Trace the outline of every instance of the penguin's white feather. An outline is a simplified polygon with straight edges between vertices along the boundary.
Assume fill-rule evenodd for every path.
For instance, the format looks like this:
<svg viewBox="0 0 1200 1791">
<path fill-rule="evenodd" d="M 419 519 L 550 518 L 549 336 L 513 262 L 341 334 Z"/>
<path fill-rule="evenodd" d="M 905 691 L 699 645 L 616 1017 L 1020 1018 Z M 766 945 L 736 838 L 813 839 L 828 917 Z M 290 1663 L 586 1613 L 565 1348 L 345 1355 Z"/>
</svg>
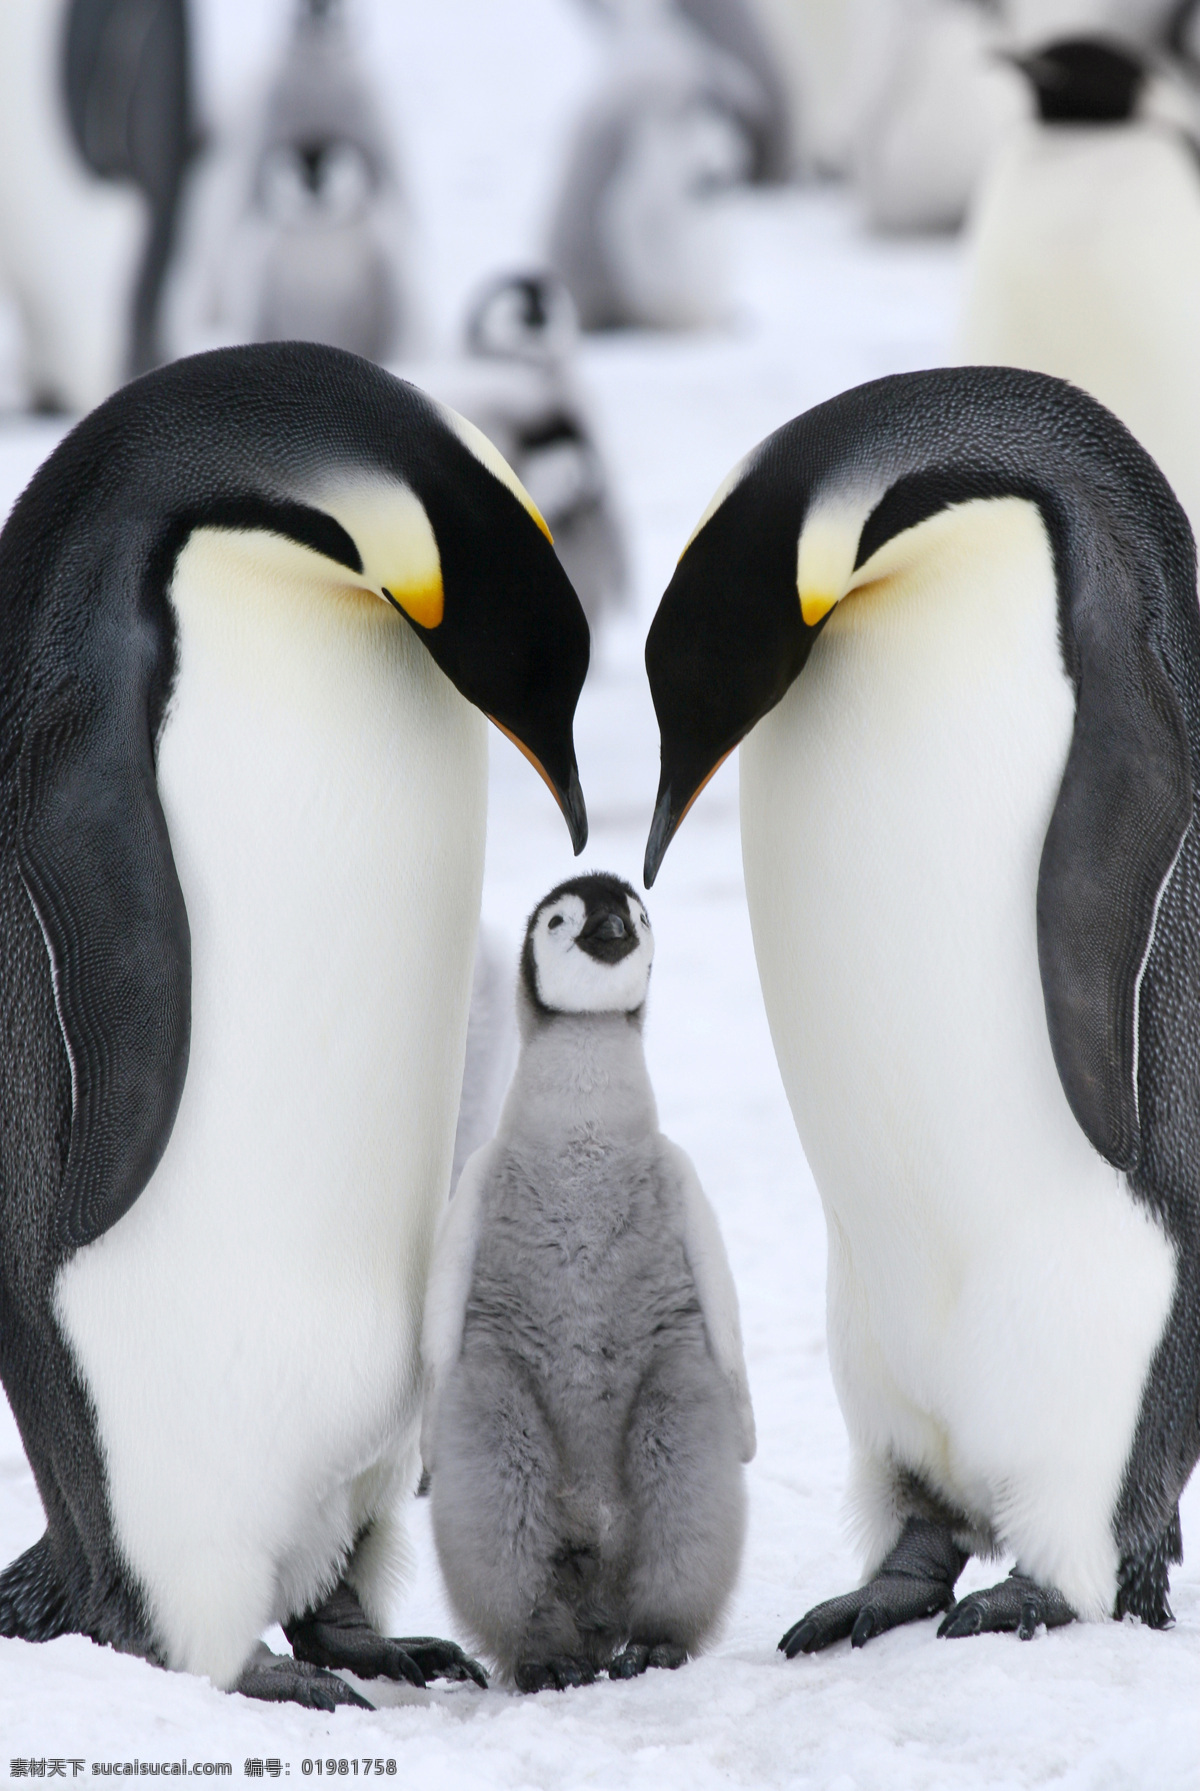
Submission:
<svg viewBox="0 0 1200 1791">
<path fill-rule="evenodd" d="M 829 1220 L 829 1356 L 855 1452 L 855 1495 L 868 1573 L 899 1535 L 895 1471 L 908 1468 L 969 1519 L 974 1547 L 1012 1549 L 1023 1571 L 1061 1591 L 1080 1614 L 1097 1618 L 1113 1609 L 1118 1554 L 1110 1524 L 1152 1354 L 1166 1322 L 1175 1283 L 1174 1252 L 1163 1232 L 1086 1140 L 1065 1099 L 1051 1053 L 1038 968 L 1035 896 L 1041 851 L 1071 742 L 1075 700 L 1061 663 L 1054 572 L 1041 516 L 1022 499 L 964 503 L 891 540 L 863 570 L 862 586 L 836 605 L 797 684 L 742 745 L 741 798 L 746 884 L 761 980 L 781 1072 Z M 1069 1460 L 1060 1447 L 1066 1432 L 1081 1441 Z"/>
<path fill-rule="evenodd" d="M 403 1551 L 393 1506 L 415 1475 L 420 1393 L 419 1320 L 438 1203 L 447 1189 L 481 881 L 486 799 L 486 723 L 445 678 L 400 616 L 320 557 L 271 535 L 198 531 L 179 558 L 171 593 L 179 624 L 179 674 L 158 753 L 158 781 L 192 933 L 192 1054 L 178 1117 L 161 1164 L 136 1204 L 106 1235 L 77 1253 L 59 1275 L 56 1310 L 98 1414 L 117 1540 L 143 1588 L 169 1663 L 232 1684 L 262 1628 L 327 1592 L 367 1522 L 382 1519 L 347 1573 L 377 1625 Z"/>
</svg>

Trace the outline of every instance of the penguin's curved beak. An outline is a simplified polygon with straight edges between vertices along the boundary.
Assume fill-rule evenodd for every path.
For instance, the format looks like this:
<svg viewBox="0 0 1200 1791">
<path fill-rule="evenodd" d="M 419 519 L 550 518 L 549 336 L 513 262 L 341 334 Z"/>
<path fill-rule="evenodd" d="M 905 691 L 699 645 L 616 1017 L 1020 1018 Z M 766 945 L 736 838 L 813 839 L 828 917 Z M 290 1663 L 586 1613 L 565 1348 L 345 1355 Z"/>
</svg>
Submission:
<svg viewBox="0 0 1200 1791">
<path fill-rule="evenodd" d="M 770 481 L 751 469 L 704 522 L 684 552 L 661 601 L 647 637 L 645 659 L 661 738 L 661 771 L 656 805 L 647 843 L 643 880 L 651 888 L 670 841 L 704 787 L 750 729 L 780 700 L 802 667 L 823 616 L 812 627 L 806 623 L 798 598 L 796 562 L 800 499 L 780 503 Z"/>
<path fill-rule="evenodd" d="M 573 717 L 589 664 L 590 636 L 585 614 L 553 547 L 544 522 L 490 443 L 486 460 L 482 448 L 447 430 L 440 438 L 437 458 L 412 477 L 436 539 L 443 605 L 435 626 L 423 626 L 413 607 L 406 609 L 407 619 L 454 686 L 513 742 L 545 780 L 564 815 L 576 855 L 587 841 L 588 826 L 573 741 Z"/>
</svg>

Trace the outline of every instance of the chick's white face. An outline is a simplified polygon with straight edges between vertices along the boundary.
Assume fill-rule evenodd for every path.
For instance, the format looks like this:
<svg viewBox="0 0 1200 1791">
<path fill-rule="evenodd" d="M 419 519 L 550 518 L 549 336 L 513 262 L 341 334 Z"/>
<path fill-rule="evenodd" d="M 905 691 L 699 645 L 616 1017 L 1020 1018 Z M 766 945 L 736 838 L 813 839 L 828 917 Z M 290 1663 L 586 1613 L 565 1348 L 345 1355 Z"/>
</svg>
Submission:
<svg viewBox="0 0 1200 1791">
<path fill-rule="evenodd" d="M 531 941 L 538 995 L 544 1007 L 566 1014 L 628 1012 L 638 1009 L 645 1000 L 653 957 L 653 939 L 648 918 L 639 900 L 620 896 L 589 908 L 578 894 L 566 893 L 544 908 L 535 919 Z"/>
</svg>

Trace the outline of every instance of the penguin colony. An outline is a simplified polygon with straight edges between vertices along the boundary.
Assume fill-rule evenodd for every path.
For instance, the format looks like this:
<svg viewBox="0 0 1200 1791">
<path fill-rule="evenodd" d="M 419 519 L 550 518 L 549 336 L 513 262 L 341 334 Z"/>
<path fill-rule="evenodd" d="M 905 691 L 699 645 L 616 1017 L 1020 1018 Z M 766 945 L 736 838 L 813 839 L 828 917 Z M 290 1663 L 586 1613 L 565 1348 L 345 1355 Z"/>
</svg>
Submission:
<svg viewBox="0 0 1200 1791">
<path fill-rule="evenodd" d="M 588 627 L 535 508 L 503 461 L 471 425 L 364 360 L 312 344 L 277 344 L 198 355 L 128 385 L 74 429 L 36 475 L 1 534 L 0 930 L 4 1123 L 0 1130 L 0 1370 L 46 1509 L 46 1535 L 0 1576 L 0 1633 L 41 1641 L 73 1630 L 254 1696 L 321 1706 L 363 1701 L 327 1667 L 412 1680 L 480 1675 L 453 1644 L 379 1634 L 403 1554 L 398 1497 L 415 1482 L 421 1394 L 419 1339 L 428 1256 L 449 1179 L 482 874 L 488 715 L 522 746 L 556 794 L 577 849 L 587 836 L 570 729 L 588 658 Z M 269 1656 L 257 1639 L 272 1620 L 283 1623 L 296 1658 Z"/>
<path fill-rule="evenodd" d="M 520 968 L 521 1055 L 495 1140 L 469 1160 L 438 1237 L 427 1297 L 423 1344 L 427 1378 L 421 1449 L 432 1483 L 434 1531 L 443 1572 L 458 1618 L 518 1687 L 533 1691 L 680 1665 L 713 1630 L 733 1589 L 746 1519 L 741 1467 L 754 1454 L 754 1432 L 734 1286 L 715 1219 L 688 1158 L 660 1134 L 640 1036 L 654 945 L 645 909 L 628 883 L 594 873 L 560 885 L 541 901 L 528 922 Z"/>
<path fill-rule="evenodd" d="M 647 885 L 697 791 L 740 739 L 743 858 L 757 960 L 782 1079 L 829 1219 L 828 1334 L 832 1372 L 849 1431 L 866 1583 L 808 1613 L 783 1639 L 789 1655 L 946 1610 L 942 1635 L 1134 1613 L 1155 1628 L 1169 1623 L 1168 1568 L 1181 1557 L 1178 1500 L 1200 1451 L 1200 1225 L 1195 1169 L 1200 1151 L 1200 851 L 1191 819 L 1200 735 L 1200 638 L 1194 545 L 1185 515 L 1155 464 L 1112 414 L 1064 382 L 1011 369 L 963 368 L 888 378 L 844 394 L 779 429 L 733 469 L 685 550 L 650 630 L 645 655 L 663 740 L 660 792 L 645 863 Z M 1012 1577 L 953 1605 L 953 1586 L 969 1555 L 1015 1554 Z"/>
</svg>

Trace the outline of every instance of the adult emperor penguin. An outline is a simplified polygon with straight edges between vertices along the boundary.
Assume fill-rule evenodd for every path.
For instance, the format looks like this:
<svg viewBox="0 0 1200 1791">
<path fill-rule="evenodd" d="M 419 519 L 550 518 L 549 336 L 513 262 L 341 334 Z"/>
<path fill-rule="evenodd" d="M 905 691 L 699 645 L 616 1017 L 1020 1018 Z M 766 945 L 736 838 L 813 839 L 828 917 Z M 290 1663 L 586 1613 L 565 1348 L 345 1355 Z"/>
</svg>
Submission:
<svg viewBox="0 0 1200 1791">
<path fill-rule="evenodd" d="M 33 402 L 58 409 L 86 410 L 106 397 L 120 382 L 162 360 L 161 302 L 183 186 L 196 135 L 191 105 L 189 38 L 184 0 L 23 0 L 0 9 L 0 275 L 16 300 L 24 332 L 25 379 Z"/>
<path fill-rule="evenodd" d="M 1115 411 L 1156 459 L 1196 525 L 1200 522 L 1200 351 L 1192 295 L 1200 286 L 1200 174 L 1194 145 L 1180 129 L 1153 114 L 1168 96 L 1139 49 L 1114 39 L 1067 38 L 1018 58 L 1036 98 L 1039 116 L 1017 130 L 998 152 L 973 204 L 967 288 L 954 358 L 964 361 L 1018 365 L 1070 379 Z"/>
<path fill-rule="evenodd" d="M 654 946 L 645 908 L 623 879 L 595 873 L 560 884 L 538 904 L 527 925 L 518 985 L 523 1049 L 495 1140 L 470 1158 L 441 1228 L 431 1270 L 423 1342 L 427 1381 L 421 1451 L 432 1476 L 433 1522 L 439 1556 L 455 1610 L 521 1690 L 535 1691 L 680 1665 L 711 1632 L 728 1601 L 739 1563 L 746 1516 L 741 1464 L 754 1454 L 754 1434 L 735 1290 L 716 1221 L 690 1160 L 660 1133 L 640 1037 Z"/>
<path fill-rule="evenodd" d="M 1200 636 L 1193 542 L 1185 515 L 1153 462 L 1112 414 L 1066 383 L 1014 369 L 962 368 L 895 376 L 843 394 L 786 425 L 748 455 L 721 488 L 685 550 L 650 631 L 646 658 L 662 734 L 662 782 L 645 864 L 649 884 L 674 830 L 715 766 L 741 740 L 743 865 L 760 975 L 780 1069 L 829 1223 L 828 1315 L 831 1367 L 849 1430 L 866 1577 L 859 1590 L 815 1609 L 783 1639 L 790 1655 L 947 1609 L 967 1554 L 1012 1551 L 1013 1576 L 953 1607 L 940 1633 L 954 1635 L 1126 1613 L 1166 1626 L 1169 1564 L 1180 1558 L 1178 1499 L 1200 1451 L 1200 1089 L 1193 1070 L 1200 1008 L 1200 848 L 1191 819 L 1200 719 Z"/>
<path fill-rule="evenodd" d="M 472 1670 L 451 1645 L 380 1636 L 404 1546 L 396 1501 L 415 1481 L 421 1309 L 429 1249 L 449 1180 L 481 882 L 486 800 L 486 713 L 524 750 L 557 794 L 577 849 L 587 833 L 570 728 L 589 653 L 586 622 L 530 501 L 496 451 L 468 424 L 370 363 L 334 349 L 291 343 L 219 351 L 178 362 L 123 389 L 69 434 L 21 497 L 0 539 L 2 722 L 0 933 L 4 1122 L 0 1130 L 0 1367 L 45 1506 L 47 1533 L 0 1576 L 0 1633 L 40 1641 L 72 1630 L 256 1696 L 321 1705 L 358 1700 L 322 1667 L 410 1678 Z M 272 1620 L 285 1624 L 296 1660 L 254 1653 Z"/>
</svg>

